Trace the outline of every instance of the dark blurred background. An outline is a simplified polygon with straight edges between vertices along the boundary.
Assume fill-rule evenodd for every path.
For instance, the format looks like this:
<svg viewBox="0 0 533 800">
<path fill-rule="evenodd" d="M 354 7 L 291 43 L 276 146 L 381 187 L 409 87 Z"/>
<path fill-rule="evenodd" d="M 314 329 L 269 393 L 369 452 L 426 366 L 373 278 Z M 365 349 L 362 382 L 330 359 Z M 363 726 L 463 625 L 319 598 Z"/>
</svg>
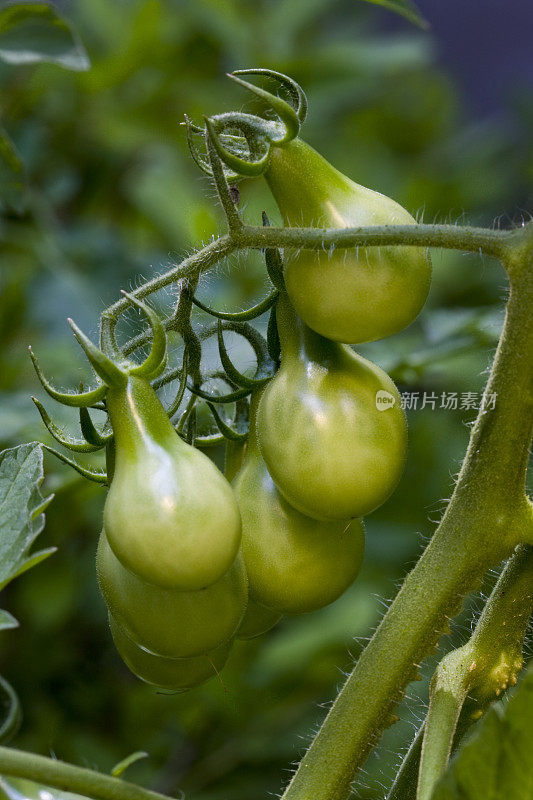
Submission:
<svg viewBox="0 0 533 800">
<path fill-rule="evenodd" d="M 392 196 L 422 220 L 508 226 L 533 209 L 531 7 L 529 0 L 421 1 L 418 5 L 433 27 L 426 33 L 386 10 L 350 0 L 186 0 L 163 3 L 159 0 L 61 2 L 93 61 L 89 72 L 73 73 L 52 65 L 0 66 L 3 121 L 27 165 L 30 187 L 25 214 L 5 211 L 0 219 L 1 276 L 0 281 L 0 434 L 2 447 L 36 439 L 49 442 L 29 396 L 36 393 L 61 422 L 75 432 L 76 416 L 45 401 L 26 354 L 32 342 L 47 374 L 60 386 L 72 386 L 88 374 L 64 319 L 71 316 L 94 337 L 100 313 L 120 292 L 172 264 L 222 229 L 210 184 L 190 160 L 180 123 L 186 111 L 192 117 L 255 105 L 223 76 L 236 67 L 267 66 L 294 76 L 308 93 L 310 109 L 303 136 L 352 179 Z M 473 409 L 420 408 L 409 411 L 410 447 L 406 473 L 393 498 L 367 520 L 367 547 L 363 573 L 343 598 L 315 615 L 285 620 L 273 631 L 255 642 L 238 643 L 222 678 L 185 695 L 163 696 L 131 677 L 113 649 L 94 575 L 94 554 L 105 494 L 50 458 L 46 463 L 46 490 L 57 492 L 40 545 L 58 545 L 58 553 L 7 589 L 4 604 L 21 622 L 20 629 L 2 634 L 0 668 L 20 693 L 25 719 L 15 745 L 106 770 L 133 750 L 146 749 L 151 757 L 133 766 L 127 776 L 163 791 L 202 800 L 248 800 L 278 792 L 343 678 L 439 518 L 466 445 Z M 364 353 L 390 371 L 403 392 L 479 394 L 502 321 L 505 280 L 502 269 L 490 260 L 449 252 L 434 252 L 434 282 L 428 305 L 415 323 L 400 335 L 364 348 Z M 428 680 L 410 688 L 400 723 L 390 729 L 355 789 L 359 798 L 380 798 L 424 708 Z M 203 279 L 198 294 L 219 308 L 242 308 L 263 296 L 267 282 L 259 255 L 241 256 L 221 265 Z M 241 204 L 247 221 L 258 224 L 262 208 L 279 219 L 262 180 L 241 183 Z M 464 614 L 442 648 L 464 641 L 471 625 Z M 246 366 L 250 355 L 234 340 L 232 354 Z M 171 291 L 157 298 L 162 310 L 171 306 Z"/>
</svg>

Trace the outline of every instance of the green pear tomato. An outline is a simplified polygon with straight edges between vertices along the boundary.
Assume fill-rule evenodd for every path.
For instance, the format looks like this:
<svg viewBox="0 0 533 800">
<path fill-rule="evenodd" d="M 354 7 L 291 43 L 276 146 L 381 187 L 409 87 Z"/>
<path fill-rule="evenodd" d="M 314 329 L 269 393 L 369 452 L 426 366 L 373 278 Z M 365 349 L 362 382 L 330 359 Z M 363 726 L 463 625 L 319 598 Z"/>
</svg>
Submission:
<svg viewBox="0 0 533 800">
<path fill-rule="evenodd" d="M 143 681 L 159 688 L 178 691 L 184 691 L 195 687 L 218 675 L 226 662 L 232 646 L 231 641 L 220 645 L 215 651 L 190 658 L 175 659 L 162 657 L 146 651 L 128 637 L 126 633 L 113 617 L 109 614 L 109 621 L 112 635 L 117 651 L 131 672 Z"/>
<path fill-rule="evenodd" d="M 276 625 L 282 617 L 282 614 L 265 607 L 256 602 L 249 597 L 248 603 L 245 615 L 237 632 L 237 638 L 244 640 L 255 638 L 265 633 Z"/>
<path fill-rule="evenodd" d="M 347 249 L 337 248 L 330 252 L 302 249 L 295 254 L 287 253 L 284 277 L 287 291 L 297 312 L 308 326 L 325 337 L 345 343 L 365 342 L 383 338 L 400 331 L 414 321 L 424 304 L 430 287 L 431 265 L 427 249 L 411 246 L 382 246 Z M 417 224 L 415 219 L 400 205 L 386 196 L 357 184 L 341 173 L 301 139 L 297 138 L 288 143 L 272 146 L 265 175 L 286 225 L 296 227 L 342 228 L 346 227 Z"/>
<path fill-rule="evenodd" d="M 364 530 L 361 520 L 319 521 L 303 514 L 287 502 L 276 488 L 258 448 L 255 427 L 256 396 L 252 402 L 249 440 L 244 463 L 233 483 L 241 514 L 243 527 L 242 548 L 248 576 L 250 597 L 255 602 L 284 614 L 298 614 L 313 611 L 334 601 L 347 589 L 359 572 L 364 552 Z"/>
<path fill-rule="evenodd" d="M 365 516 L 384 502 L 393 491 L 403 471 L 406 452 L 406 422 L 397 389 L 385 372 L 344 345 L 329 341 L 310 330 L 296 315 L 285 294 L 278 301 L 277 316 L 282 355 L 281 368 L 262 394 L 257 413 L 257 432 L 260 450 L 273 481 L 288 502 L 304 514 L 322 520 L 340 520 Z"/>
<path fill-rule="evenodd" d="M 132 641 L 155 654 L 171 658 L 182 658 L 199 655 L 214 649 L 234 636 L 244 615 L 247 601 L 247 581 L 242 557 L 240 554 L 225 575 L 216 582 L 202 590 L 183 592 L 148 584 L 126 569 L 115 556 L 108 543 L 106 534 L 102 532 L 98 546 L 96 563 L 99 585 L 108 609 Z"/>
<path fill-rule="evenodd" d="M 123 565 L 142 580 L 158 586 L 185 591 L 199 590 L 215 582 L 227 572 L 235 559 L 240 544 L 241 526 L 238 508 L 229 483 L 209 458 L 180 439 L 169 420 L 154 390 L 146 379 L 130 375 L 124 385 L 108 387 L 106 398 L 107 408 L 115 436 L 116 449 L 114 474 L 104 508 L 104 527 L 112 550 Z"/>
</svg>

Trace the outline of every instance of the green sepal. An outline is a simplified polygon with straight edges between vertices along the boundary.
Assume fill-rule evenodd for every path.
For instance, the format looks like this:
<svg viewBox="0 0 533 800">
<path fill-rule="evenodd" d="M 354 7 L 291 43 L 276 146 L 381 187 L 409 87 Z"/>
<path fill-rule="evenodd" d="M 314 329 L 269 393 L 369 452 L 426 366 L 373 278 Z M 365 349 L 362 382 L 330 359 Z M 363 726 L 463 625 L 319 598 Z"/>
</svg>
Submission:
<svg viewBox="0 0 533 800">
<path fill-rule="evenodd" d="M 87 453 L 94 452 L 102 448 L 104 444 L 95 444 L 85 439 L 79 439 L 71 436 L 63 432 L 60 427 L 53 422 L 44 407 L 38 399 L 33 396 L 31 398 L 38 410 L 44 424 L 49 432 L 56 441 L 63 446 L 74 452 L 83 453 Z"/>
<path fill-rule="evenodd" d="M 219 136 L 215 130 L 212 122 L 209 118 L 205 117 L 205 124 L 213 145 L 218 155 L 225 164 L 236 173 L 249 177 L 261 175 L 265 169 L 268 161 L 269 149 L 260 159 L 253 161 L 249 161 L 238 156 L 226 148 L 222 143 Z"/>
<path fill-rule="evenodd" d="M 70 317 L 68 321 L 76 339 L 84 351 L 91 365 L 95 371 L 108 386 L 123 386 L 127 381 L 127 374 L 120 368 L 97 347 L 93 343 L 78 327 Z"/>
<path fill-rule="evenodd" d="M 271 310 L 269 317 L 267 328 L 267 346 L 270 357 L 275 364 L 279 364 L 281 359 L 281 347 L 277 325 L 276 310 L 276 306 L 274 305 Z"/>
<path fill-rule="evenodd" d="M 277 299 L 278 292 L 276 289 L 256 305 L 244 311 L 238 312 L 225 312 L 217 311 L 207 306 L 193 296 L 192 301 L 196 306 L 217 319 L 229 321 L 249 321 L 254 319 L 270 309 Z"/>
<path fill-rule="evenodd" d="M 117 319 L 108 315 L 104 314 L 101 319 L 100 334 L 100 348 L 110 359 L 117 361 L 122 359 L 122 355 L 116 341 L 115 334 Z"/>
<path fill-rule="evenodd" d="M 107 434 L 98 430 L 92 421 L 90 414 L 87 408 L 82 407 L 79 411 L 80 428 L 85 439 L 88 442 L 99 447 L 104 447 L 113 439 L 113 432 L 111 431 Z"/>
<path fill-rule="evenodd" d="M 282 84 L 289 93 L 300 124 L 301 126 L 306 119 L 308 104 L 306 94 L 300 85 L 295 80 L 284 74 L 270 69 L 260 68 L 249 68 L 251 69 L 235 70 L 229 76 L 252 75 L 259 75 L 271 78 Z"/>
<path fill-rule="evenodd" d="M 270 379 L 271 375 L 259 379 L 255 378 L 250 378 L 241 373 L 233 364 L 230 359 L 225 346 L 221 321 L 219 319 L 218 330 L 218 343 L 219 353 L 222 365 L 230 380 L 239 386 L 245 387 L 253 390 L 262 386 Z"/>
<path fill-rule="evenodd" d="M 185 120 L 184 124 L 186 128 L 187 143 L 191 156 L 193 160 L 202 172 L 211 177 L 212 177 L 212 171 L 208 162 L 204 159 L 201 156 L 192 137 L 193 133 L 200 134 L 205 132 L 197 126 L 193 126 L 187 114 L 184 115 Z M 236 173 L 234 179 L 236 179 Z"/>
<path fill-rule="evenodd" d="M 264 252 L 266 269 L 271 283 L 275 286 L 278 291 L 285 291 L 285 285 L 283 275 L 283 264 L 281 254 L 277 248 L 266 248 Z M 262 213 L 262 222 L 264 227 L 268 227 L 271 225 L 265 210 Z"/>
<path fill-rule="evenodd" d="M 145 314 L 149 322 L 153 334 L 151 350 L 148 356 L 141 364 L 128 369 L 129 374 L 148 378 L 158 372 L 165 363 L 166 351 L 166 334 L 162 323 L 155 310 L 139 299 L 123 290 L 122 294 L 134 305 Z"/>
<path fill-rule="evenodd" d="M 105 472 L 97 472 L 83 466 L 51 447 L 45 444 L 41 445 L 49 452 L 55 456 L 64 463 L 70 466 L 81 475 L 86 478 L 101 485 L 106 485 L 108 482 L 107 476 Z"/>
<path fill-rule="evenodd" d="M 197 428 L 197 415 L 196 404 L 191 409 L 188 415 L 186 427 L 184 432 L 185 434 L 185 441 L 192 446 L 194 446 L 196 436 Z"/>
<path fill-rule="evenodd" d="M 266 101 L 279 117 L 285 126 L 285 133 L 282 138 L 270 140 L 273 145 L 279 145 L 290 141 L 297 137 L 301 126 L 301 122 L 295 108 L 282 98 L 270 92 L 241 79 L 237 74 L 252 74 L 253 70 L 240 70 L 235 73 L 227 73 L 227 77 L 252 92 L 263 100 Z M 271 73 L 270 78 L 282 74 L 280 73 Z M 287 76 L 283 76 L 287 81 L 291 81 Z M 270 72 L 266 70 L 266 75 Z"/>
<path fill-rule="evenodd" d="M 256 328 L 245 322 L 227 322 L 222 324 L 223 330 L 229 330 L 235 332 L 244 337 L 248 341 L 254 352 L 257 362 L 257 369 L 255 379 L 273 374 L 271 370 L 272 364 L 269 357 L 267 343 L 263 336 L 259 332 Z"/>
<path fill-rule="evenodd" d="M 51 385 L 45 377 L 40 368 L 37 360 L 30 346 L 29 353 L 38 378 L 45 391 L 55 400 L 65 405 L 72 407 L 82 407 L 92 405 L 102 400 L 106 395 L 107 387 L 104 383 L 97 388 L 83 393 L 64 393 L 57 390 Z"/>
<path fill-rule="evenodd" d="M 189 417 L 195 407 L 197 400 L 197 395 L 191 392 L 191 396 L 189 399 L 186 407 L 180 418 L 177 423 L 174 427 L 178 434 L 182 435 Z"/>
<path fill-rule="evenodd" d="M 207 401 L 207 404 L 221 433 L 226 439 L 234 441 L 246 441 L 248 433 L 241 433 L 235 430 L 223 420 L 215 406 L 212 402 Z"/>
<path fill-rule="evenodd" d="M 183 355 L 182 370 L 176 395 L 170 406 L 166 410 L 168 417 L 171 418 L 175 415 L 183 399 L 187 383 L 188 355 L 186 347 Z"/>
<path fill-rule="evenodd" d="M 218 446 L 222 444 L 227 441 L 224 436 L 220 433 L 215 433 L 211 434 L 204 435 L 195 437 L 195 447 L 211 447 Z"/>
<path fill-rule="evenodd" d="M 233 403 L 247 396 L 252 392 L 252 388 L 243 388 L 228 394 L 215 396 L 216 395 L 209 394 L 197 386 L 188 385 L 189 391 L 196 396 L 207 401 L 218 403 Z"/>
<path fill-rule="evenodd" d="M 187 142 L 191 156 L 199 169 L 210 177 L 213 177 L 213 172 L 209 163 L 201 155 L 193 138 L 193 134 L 202 135 L 205 139 L 205 129 L 198 126 L 192 123 L 185 113 L 185 122 L 180 124 L 186 127 Z M 221 141 L 234 146 L 242 147 L 246 142 L 246 138 L 235 136 L 222 134 L 220 137 Z M 224 164 L 223 166 L 226 180 L 232 182 L 238 181 L 242 176 L 233 171 L 229 170 Z"/>
</svg>

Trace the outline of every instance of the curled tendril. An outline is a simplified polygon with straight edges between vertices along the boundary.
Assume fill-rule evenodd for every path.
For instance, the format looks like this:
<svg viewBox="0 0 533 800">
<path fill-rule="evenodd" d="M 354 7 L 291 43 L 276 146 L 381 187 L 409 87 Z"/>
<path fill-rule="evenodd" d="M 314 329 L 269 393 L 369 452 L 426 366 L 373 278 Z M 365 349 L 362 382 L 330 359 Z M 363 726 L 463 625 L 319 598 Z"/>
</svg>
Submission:
<svg viewBox="0 0 533 800">
<path fill-rule="evenodd" d="M 300 129 L 301 123 L 297 110 L 282 98 L 250 83 L 241 79 L 238 75 L 249 74 L 259 74 L 253 70 L 240 70 L 226 75 L 232 80 L 241 86 L 247 89 L 266 102 L 279 117 L 285 128 L 285 134 L 280 138 L 271 140 L 272 145 L 277 145 L 285 143 L 295 138 L 298 134 Z M 287 85 L 288 82 L 291 87 L 291 98 L 294 98 L 293 91 L 293 87 L 298 85 L 289 78 L 283 75 L 283 85 Z M 265 70 L 261 74 L 276 78 L 283 74 Z M 296 99 L 296 103 L 300 106 L 299 98 L 297 94 Z"/>
<path fill-rule="evenodd" d="M 51 435 L 57 442 L 66 448 L 74 452 L 83 453 L 95 452 L 105 446 L 105 442 L 99 444 L 95 444 L 85 439 L 78 439 L 67 434 L 57 425 L 53 422 L 43 406 L 38 399 L 32 396 L 32 400 L 37 408 L 44 424 Z"/>
<path fill-rule="evenodd" d="M 300 85 L 287 75 L 268 69 L 255 68 L 227 73 L 230 79 L 267 103 L 269 109 L 277 115 L 278 121 L 240 112 L 229 112 L 208 118 L 204 118 L 207 132 L 220 159 L 231 172 L 233 180 L 238 176 L 256 176 L 262 174 L 266 169 L 271 148 L 282 145 L 296 138 L 307 113 L 307 99 Z M 267 77 L 276 81 L 289 93 L 290 101 L 242 79 L 241 75 L 257 75 Z M 186 121 L 189 145 L 192 156 L 202 170 L 212 172 L 206 162 L 199 154 L 192 140 L 192 134 L 199 130 Z M 244 140 L 248 146 L 249 158 L 243 151 Z"/>
<path fill-rule="evenodd" d="M 268 146 L 264 153 L 259 159 L 251 161 L 241 157 L 232 152 L 223 144 L 219 135 L 215 129 L 214 120 L 206 117 L 205 120 L 206 127 L 216 152 L 222 161 L 234 172 L 241 175 L 252 177 L 260 175 L 264 172 L 268 161 L 269 151 Z"/>
<path fill-rule="evenodd" d="M 101 471 L 94 471 L 79 464 L 74 460 L 69 458 L 60 452 L 49 446 L 44 444 L 43 447 L 49 452 L 55 456 L 61 461 L 71 467 L 81 475 L 86 478 L 101 485 L 108 485 L 108 477 L 106 473 Z"/>
<path fill-rule="evenodd" d="M 30 346 L 29 353 L 38 378 L 45 391 L 54 399 L 64 405 L 72 407 L 83 407 L 92 406 L 102 400 L 105 396 L 107 388 L 105 384 L 102 384 L 95 389 L 80 393 L 70 393 L 60 392 L 51 385 L 45 377 L 41 370 L 35 355 Z"/>
<path fill-rule="evenodd" d="M 155 374 L 164 367 L 166 356 L 166 334 L 162 323 L 156 312 L 148 305 L 134 296 L 122 290 L 122 293 L 127 300 L 145 314 L 152 330 L 152 343 L 150 352 L 144 361 L 138 365 L 128 369 L 129 374 L 149 378 Z"/>
<path fill-rule="evenodd" d="M 259 125 L 253 125 L 255 118 L 251 115 L 232 113 L 228 115 L 218 115 L 212 119 L 217 121 L 218 135 L 221 145 L 230 148 L 231 153 L 241 157 L 251 154 L 257 155 L 257 137 L 263 138 L 271 123 L 259 120 Z M 180 123 L 186 127 L 187 141 L 192 158 L 200 169 L 206 174 L 213 178 L 213 171 L 209 162 L 203 157 L 194 140 L 195 135 L 201 136 L 205 141 L 206 135 L 206 129 L 198 126 L 191 122 L 187 115 L 185 115 L 185 123 Z M 242 179 L 243 175 L 230 169 L 226 165 L 222 164 L 226 180 L 232 182 Z M 247 135 L 237 135 L 224 132 L 226 128 L 234 128 L 243 131 Z"/>
<path fill-rule="evenodd" d="M 278 294 L 277 288 L 256 305 L 244 311 L 238 312 L 223 312 L 215 310 L 204 304 L 195 297 L 192 298 L 192 302 L 199 308 L 214 317 L 221 320 L 239 322 L 252 320 L 269 310 L 276 301 Z"/>
<path fill-rule="evenodd" d="M 296 112 L 300 125 L 304 123 L 307 113 L 307 98 L 301 86 L 295 80 L 284 74 L 270 69 L 260 68 L 252 68 L 241 70 L 234 70 L 228 77 L 244 75 L 258 75 L 267 77 L 276 80 L 288 91 L 291 98 L 294 109 Z M 250 89 L 251 85 L 240 80 L 241 85 L 244 84 Z"/>
</svg>

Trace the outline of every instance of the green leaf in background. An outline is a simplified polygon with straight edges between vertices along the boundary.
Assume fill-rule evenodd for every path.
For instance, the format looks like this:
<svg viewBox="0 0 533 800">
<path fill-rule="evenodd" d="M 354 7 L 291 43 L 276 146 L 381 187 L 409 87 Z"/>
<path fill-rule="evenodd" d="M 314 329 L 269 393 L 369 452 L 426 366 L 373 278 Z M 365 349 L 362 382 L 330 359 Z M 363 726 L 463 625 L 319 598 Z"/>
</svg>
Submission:
<svg viewBox="0 0 533 800">
<path fill-rule="evenodd" d="M 515 694 L 504 709 L 497 705 L 492 708 L 452 761 L 448 770 L 436 787 L 432 800 L 511 800 L 533 800 L 533 728 L 531 724 L 533 717 L 533 670 L 531 666 Z"/>
<path fill-rule="evenodd" d="M 15 617 L 6 610 L 0 610 L 0 630 L 5 630 L 17 628 L 19 624 Z"/>
<path fill-rule="evenodd" d="M 43 500 L 39 487 L 44 477 L 42 448 L 39 443 L 34 442 L 3 451 L 0 455 L 0 588 L 54 552 L 55 548 L 50 548 L 30 555 L 29 551 L 34 541 L 44 528 L 44 511 L 54 495 Z"/>
<path fill-rule="evenodd" d="M 53 7 L 43 3 L 23 2 L 0 6 L 0 59 L 10 64 L 30 64 L 42 62 L 54 63 L 67 69 L 82 71 L 88 70 L 90 65 L 86 51 L 74 30 L 61 18 Z"/>
<path fill-rule="evenodd" d="M 13 143 L 4 129 L 0 124 L 0 208 L 6 207 L 14 210 L 21 214 L 24 209 L 25 169 L 21 159 Z"/>
<path fill-rule="evenodd" d="M 19 698 L 9 682 L 0 676 L 0 706 L 2 717 L 0 724 L 0 743 L 5 745 L 18 731 L 22 721 L 22 713 Z"/>
<path fill-rule="evenodd" d="M 366 2 L 370 2 L 387 8 L 403 16 L 416 25 L 424 29 L 429 29 L 429 23 L 421 16 L 416 7 L 410 0 L 366 0 Z"/>
</svg>

